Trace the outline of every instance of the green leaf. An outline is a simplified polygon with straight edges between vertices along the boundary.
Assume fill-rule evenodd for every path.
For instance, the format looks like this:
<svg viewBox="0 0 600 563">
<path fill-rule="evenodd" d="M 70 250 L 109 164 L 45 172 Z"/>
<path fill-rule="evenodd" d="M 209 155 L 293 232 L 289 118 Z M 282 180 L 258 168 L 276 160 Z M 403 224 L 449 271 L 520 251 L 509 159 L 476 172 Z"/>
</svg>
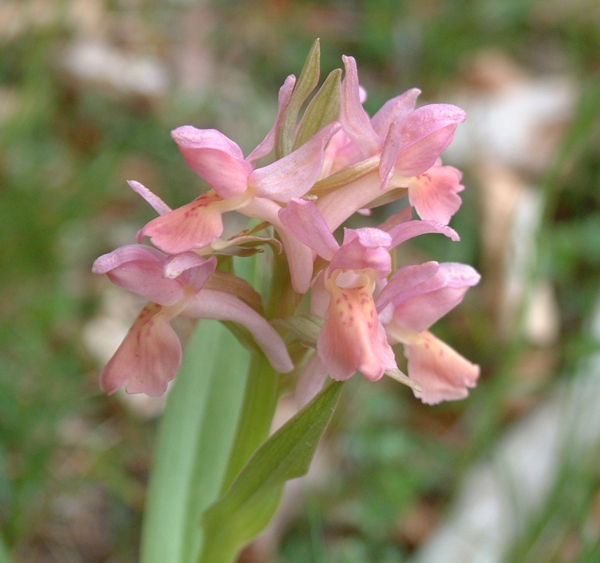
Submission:
<svg viewBox="0 0 600 563">
<path fill-rule="evenodd" d="M 227 493 L 207 510 L 202 519 L 205 537 L 200 563 L 232 563 L 240 549 L 249 541 L 265 528 L 276 512 L 285 482 L 304 475 L 308 470 L 319 441 L 332 416 L 343 386 L 343 382 L 332 382 L 303 409 L 267 440 L 253 455 L 238 476 Z"/>
<path fill-rule="evenodd" d="M 314 89 L 318 83 L 320 72 L 320 43 L 318 39 L 313 43 L 299 78 L 295 85 L 291 98 L 285 112 L 277 133 L 276 150 L 276 157 L 279 159 L 289 154 L 292 150 L 294 143 L 294 135 L 298 116 L 302 106 L 310 94 Z"/>
<path fill-rule="evenodd" d="M 184 361 L 169 396 L 159 432 L 154 468 L 151 476 L 142 536 L 141 563 L 191 563 L 197 559 L 201 546 L 201 531 L 198 525 L 202 512 L 217 498 L 227 463 L 240 410 L 250 356 L 219 322 L 202 320 L 186 347 Z"/>
<path fill-rule="evenodd" d="M 329 75 L 319 90 L 308 105 L 298 129 L 293 147 L 293 151 L 306 142 L 315 134 L 328 124 L 339 119 L 341 104 L 341 77 L 342 73 L 341 69 L 334 69 Z"/>
</svg>

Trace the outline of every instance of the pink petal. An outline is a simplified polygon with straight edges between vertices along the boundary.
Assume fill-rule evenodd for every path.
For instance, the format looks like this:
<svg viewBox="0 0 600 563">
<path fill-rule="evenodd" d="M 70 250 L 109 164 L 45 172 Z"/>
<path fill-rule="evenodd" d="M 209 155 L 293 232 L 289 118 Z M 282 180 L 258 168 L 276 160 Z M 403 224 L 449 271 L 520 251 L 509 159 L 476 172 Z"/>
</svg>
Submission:
<svg viewBox="0 0 600 563">
<path fill-rule="evenodd" d="M 297 78 L 293 75 L 289 75 L 280 89 L 278 97 L 278 113 L 274 125 L 265 138 L 251 153 L 247 158 L 247 161 L 254 162 L 267 155 L 273 150 L 276 140 L 277 133 L 291 97 Z"/>
<path fill-rule="evenodd" d="M 188 126 L 182 126 L 172 131 L 171 135 L 179 147 L 188 165 L 198 174 L 208 182 L 218 195 L 225 199 L 230 199 L 246 191 L 249 177 L 254 167 L 243 158 L 243 153 L 237 144 L 218 131 L 211 129 L 203 130 Z"/>
<path fill-rule="evenodd" d="M 396 172 L 396 164 L 401 150 L 403 146 L 402 131 L 402 122 L 399 120 L 391 123 L 386 135 L 381 154 L 379 169 L 379 175 L 382 183 L 380 189 L 385 190 Z"/>
<path fill-rule="evenodd" d="M 348 136 L 362 151 L 364 157 L 373 155 L 380 151 L 381 140 L 373 128 L 368 115 L 362 105 L 360 93 L 356 62 L 353 57 L 343 56 L 346 74 L 342 84 L 342 104 L 340 120 L 342 124 L 343 129 Z"/>
<path fill-rule="evenodd" d="M 414 108 L 417 98 L 421 92 L 418 88 L 414 88 L 386 102 L 374 116 L 371 120 L 372 127 L 381 138 L 385 138 L 392 122 L 408 115 Z"/>
<path fill-rule="evenodd" d="M 314 202 L 300 199 L 294 199 L 289 202 L 287 206 L 279 211 L 279 218 L 284 228 L 301 242 L 316 251 L 318 255 L 328 260 L 330 260 L 339 247 L 338 243 L 329 228 L 324 218 Z"/>
<path fill-rule="evenodd" d="M 425 234 L 443 234 L 454 241 L 460 240 L 458 234 L 450 227 L 432 221 L 420 220 L 413 220 L 395 226 L 388 231 L 393 239 L 392 248 L 412 238 Z"/>
<path fill-rule="evenodd" d="M 460 183 L 462 176 L 460 171 L 450 166 L 434 166 L 427 171 L 411 179 L 409 186 L 409 201 L 422 219 L 432 220 L 444 224 L 448 224 L 451 218 L 461 206 L 462 200 L 457 194 L 465 188 Z"/>
<path fill-rule="evenodd" d="M 196 292 L 199 292 L 217 268 L 217 258 L 213 255 L 208 260 L 191 251 L 184 253 L 170 256 L 165 262 L 163 270 L 163 275 L 167 278 L 172 279 L 179 278 L 179 281 Z"/>
<path fill-rule="evenodd" d="M 326 177 L 348 166 L 363 160 L 363 152 L 346 134 L 343 130 L 339 130 L 332 138 L 325 150 L 321 178 Z"/>
<path fill-rule="evenodd" d="M 405 223 L 411 220 L 413 215 L 412 213 L 413 211 L 411 206 L 407 206 L 398 213 L 391 216 L 383 223 L 378 226 L 379 229 L 389 232 L 392 228 L 400 224 Z"/>
<path fill-rule="evenodd" d="M 468 394 L 468 389 L 475 386 L 480 374 L 480 367 L 467 360 L 452 348 L 429 332 L 422 332 L 404 342 L 404 349 L 408 362 L 408 375 L 422 386 L 422 392 L 414 392 L 415 396 L 428 404 L 436 404 L 442 401 L 464 399 Z"/>
<path fill-rule="evenodd" d="M 452 288 L 446 287 L 430 293 L 418 296 L 394 306 L 394 320 L 400 327 L 406 330 L 418 332 L 426 330 L 461 302 L 469 287 L 457 288 Z"/>
<path fill-rule="evenodd" d="M 256 169 L 250 176 L 249 180 L 251 188 L 256 196 L 272 199 L 279 202 L 286 202 L 293 198 L 302 196 L 308 192 L 319 178 L 324 160 L 324 149 L 326 144 L 340 128 L 340 124 L 335 122 L 326 126 L 300 147 L 288 155 L 263 168 Z"/>
<path fill-rule="evenodd" d="M 292 287 L 296 293 L 303 294 L 309 290 L 313 272 L 314 255 L 312 249 L 305 245 L 296 238 L 290 234 L 284 229 L 277 229 L 287 256 L 291 279 Z"/>
<path fill-rule="evenodd" d="M 419 265 L 410 265 L 397 270 L 387 284 L 382 290 L 377 299 L 377 307 L 379 311 L 385 308 L 393 299 L 404 300 L 420 293 L 414 289 L 420 284 L 433 276 L 439 270 L 440 264 L 434 261 L 430 261 Z"/>
<path fill-rule="evenodd" d="M 147 261 L 162 266 L 166 257 L 164 253 L 154 248 L 143 245 L 126 245 L 115 250 L 96 259 L 91 270 L 94 274 L 103 275 L 120 266 L 128 262 L 137 261 Z"/>
<path fill-rule="evenodd" d="M 171 211 L 171 208 L 167 205 L 157 196 L 140 183 L 135 181 L 128 181 L 129 186 L 137 193 L 145 199 L 153 208 L 159 215 L 165 214 Z"/>
<path fill-rule="evenodd" d="M 140 242 L 148 235 L 154 245 L 168 253 L 176 254 L 195 249 L 203 248 L 209 245 L 222 234 L 223 230 L 222 214 L 233 206 L 227 201 L 222 199 L 213 192 L 208 192 L 193 201 L 151 221 L 138 232 L 137 238 Z"/>
<path fill-rule="evenodd" d="M 345 229 L 344 243 L 331 259 L 330 272 L 337 269 L 360 270 L 367 268 L 374 269 L 379 277 L 386 277 L 392 270 L 391 258 L 388 250 L 391 246 L 392 238 L 388 233 L 374 228 L 362 228 L 357 230 Z"/>
<path fill-rule="evenodd" d="M 238 322 L 249 330 L 256 342 L 265 353 L 271 364 L 278 371 L 285 374 L 294 368 L 285 344 L 279 334 L 264 318 L 238 298 L 230 294 L 215 290 L 203 289 L 201 292 L 189 298 L 184 309 L 180 314 L 183 316 Z"/>
<path fill-rule="evenodd" d="M 275 228 L 281 239 L 288 261 L 293 289 L 298 293 L 303 294 L 308 291 L 312 279 L 313 263 L 314 259 L 313 250 L 304 244 L 288 231 L 279 218 L 278 213 L 282 209 L 280 205 L 270 199 L 254 197 L 246 206 L 239 211 L 248 216 L 270 222 Z"/>
<path fill-rule="evenodd" d="M 443 151 L 452 141 L 456 127 L 467 118 L 464 111 L 455 106 L 447 104 L 432 104 L 418 108 L 399 121 L 395 133 L 400 136 L 402 141 L 395 168 L 396 172 L 404 176 L 411 177 L 425 171 L 432 166 Z"/>
<path fill-rule="evenodd" d="M 311 314 L 324 318 L 330 302 L 330 295 L 325 286 L 325 271 L 323 270 L 315 277 L 312 286 L 310 305 L 310 310 Z"/>
<path fill-rule="evenodd" d="M 476 285 L 480 281 L 480 276 L 474 269 L 467 265 L 451 263 L 442 263 L 435 274 L 428 279 L 393 296 L 392 301 L 394 308 L 393 316 L 396 323 L 399 327 L 407 331 L 420 332 L 427 329 L 461 302 L 469 287 Z"/>
<path fill-rule="evenodd" d="M 303 367 L 297 382 L 296 388 L 294 393 L 298 407 L 302 408 L 316 396 L 321 389 L 327 377 L 327 372 L 323 369 L 319 356 L 315 353 L 309 359 Z"/>
<path fill-rule="evenodd" d="M 103 391 L 111 394 L 125 384 L 127 393 L 144 393 L 151 396 L 160 396 L 166 391 L 168 382 L 175 377 L 181 363 L 182 353 L 180 341 L 169 323 L 169 317 L 161 313 L 161 306 L 150 302 L 141 312 L 122 343 L 100 375 L 100 385 Z"/>
<path fill-rule="evenodd" d="M 93 272 L 101 275 L 106 274 L 112 282 L 126 289 L 162 305 L 172 305 L 178 302 L 183 296 L 183 289 L 179 281 L 163 278 L 163 266 L 166 256 L 161 252 L 153 248 L 141 245 L 129 245 L 118 249 L 97 259 L 94 263 Z"/>
<path fill-rule="evenodd" d="M 376 169 L 343 186 L 319 198 L 318 203 L 318 207 L 325 218 L 330 230 L 334 231 L 359 209 L 363 208 L 377 198 L 381 196 L 381 181 L 379 177 L 379 173 Z"/>
<path fill-rule="evenodd" d="M 325 316 L 325 322 L 318 339 L 317 348 L 323 367 L 332 378 L 338 380 L 345 380 L 351 377 L 356 371 L 360 371 L 367 379 L 374 381 L 380 379 L 386 370 L 397 368 L 393 351 L 388 343 L 385 330 L 379 321 L 371 293 L 365 286 L 344 289 L 335 287 L 331 284 L 331 300 Z"/>
</svg>

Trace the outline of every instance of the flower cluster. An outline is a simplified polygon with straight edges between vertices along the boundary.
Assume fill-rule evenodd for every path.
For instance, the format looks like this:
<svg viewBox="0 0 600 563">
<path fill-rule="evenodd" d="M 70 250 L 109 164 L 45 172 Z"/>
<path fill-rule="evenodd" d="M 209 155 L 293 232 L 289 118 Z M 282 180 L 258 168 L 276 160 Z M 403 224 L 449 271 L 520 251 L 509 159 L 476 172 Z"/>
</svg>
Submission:
<svg viewBox="0 0 600 563">
<path fill-rule="evenodd" d="M 394 269 L 393 249 L 412 237 L 435 232 L 458 241 L 458 234 L 447 224 L 461 205 L 461 172 L 439 160 L 466 114 L 458 107 L 442 103 L 414 108 L 419 91 L 414 89 L 388 101 L 371 119 L 363 108 L 365 93 L 359 84 L 355 59 L 343 57 L 345 72 L 334 70 L 312 98 L 298 123 L 299 113 L 318 81 L 318 61 L 312 52 L 299 79 L 289 76 L 280 90 L 277 119 L 264 140 L 245 158 L 239 145 L 218 131 L 182 126 L 171 133 L 187 163 L 211 188 L 188 204 L 174 210 L 138 182 L 129 183 L 159 214 L 139 231 L 137 244 L 122 247 L 97 259 L 92 271 L 150 300 L 100 377 L 101 387 L 110 394 L 125 384 L 127 392 L 161 395 L 178 371 L 182 354 L 181 343 L 169 322 L 177 316 L 233 321 L 244 326 L 278 372 L 300 371 L 298 394 L 303 402 L 318 392 L 326 376 L 343 381 L 357 372 L 374 382 L 386 374 L 412 386 L 416 396 L 431 404 L 465 397 L 479 376 L 479 369 L 429 332 L 430 326 L 460 302 L 468 289 L 479 282 L 478 272 L 463 264 L 428 262 Z M 298 335 L 293 320 L 282 324 L 316 353 L 293 364 L 283 337 L 266 318 L 258 293 L 247 283 L 219 266 L 232 256 L 247 254 L 266 243 L 285 254 L 291 288 L 300 304 L 296 316 L 313 319 L 314 334 Z M 341 245 L 333 233 L 357 212 L 368 214 L 370 208 L 406 197 L 408 205 L 376 228 L 344 229 Z M 257 220 L 268 233 L 261 237 L 248 230 L 224 241 L 223 214 L 234 211 Z M 402 343 L 408 363 L 408 377 L 399 371 L 393 347 Z M 259 167 L 259 160 L 273 153 L 272 163 Z"/>
</svg>

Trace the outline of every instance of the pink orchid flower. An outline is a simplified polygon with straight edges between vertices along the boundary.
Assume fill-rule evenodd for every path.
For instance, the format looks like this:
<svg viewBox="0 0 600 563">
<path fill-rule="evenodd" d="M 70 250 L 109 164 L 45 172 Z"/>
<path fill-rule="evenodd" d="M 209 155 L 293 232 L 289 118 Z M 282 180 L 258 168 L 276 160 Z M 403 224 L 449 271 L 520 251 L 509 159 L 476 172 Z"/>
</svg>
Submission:
<svg viewBox="0 0 600 563">
<path fill-rule="evenodd" d="M 244 159 L 242 152 L 238 145 L 217 130 L 202 130 L 189 126 L 180 127 L 171 133 L 190 167 L 208 182 L 212 189 L 187 205 L 152 221 L 142 229 L 139 236 L 149 236 L 154 244 L 167 252 L 175 253 L 204 247 L 222 233 L 221 217 L 224 212 L 234 210 L 243 212 L 250 202 L 260 203 L 264 199 L 281 203 L 303 195 L 309 191 L 316 181 L 321 171 L 325 144 L 340 127 L 339 122 L 328 125 L 295 151 L 265 167 L 257 168 L 248 160 Z"/>
<path fill-rule="evenodd" d="M 223 213 L 236 210 L 247 216 L 270 222 L 278 232 L 287 254 L 295 257 L 291 273 L 293 288 L 301 294 L 308 290 L 310 282 L 305 273 L 312 258 L 311 251 L 288 235 L 279 223 L 278 214 L 281 204 L 307 193 L 313 186 L 321 172 L 326 144 L 341 126 L 337 121 L 327 125 L 292 153 L 263 168 L 254 168 L 254 162 L 271 151 L 275 141 L 275 130 L 289 99 L 294 82 L 289 76 L 280 93 L 278 117 L 273 128 L 262 143 L 245 160 L 239 146 L 217 130 L 202 130 L 189 126 L 179 127 L 171 133 L 189 166 L 209 183 L 211 189 L 183 207 L 172 210 L 154 194 L 136 182 L 130 182 L 131 186 L 151 204 L 160 216 L 152 220 L 138 232 L 137 239 L 140 244 L 146 236 L 161 250 L 174 254 L 207 247 L 223 233 Z"/>
<path fill-rule="evenodd" d="M 341 120 L 342 128 L 333 138 L 326 152 L 325 176 L 362 162 L 363 167 L 374 163 L 376 171 L 359 175 L 355 182 L 349 182 L 345 187 L 325 196 L 321 208 L 328 220 L 330 227 L 335 228 L 354 212 L 381 196 L 384 191 L 399 187 L 407 188 L 410 205 L 414 207 L 421 218 L 447 224 L 461 205 L 461 199 L 457 194 L 465 188 L 460 183 L 462 173 L 450 166 L 442 166 L 439 157 L 452 140 L 457 126 L 467 118 L 465 112 L 456 106 L 448 104 L 431 104 L 413 109 L 420 90 L 412 89 L 389 101 L 370 119 L 363 107 L 364 95 L 359 85 L 356 62 L 353 57 L 343 57 L 346 70 L 343 86 Z M 330 208 L 333 212 L 331 218 L 326 210 Z"/>
<path fill-rule="evenodd" d="M 467 396 L 469 387 L 474 387 L 480 372 L 479 366 L 471 363 L 428 331 L 429 327 L 461 302 L 467 290 L 479 282 L 481 276 L 470 266 L 454 263 L 428 262 L 422 265 L 405 267 L 397 271 L 380 293 L 376 302 L 382 318 L 388 318 L 385 328 L 390 344 L 402 343 L 408 362 L 409 377 L 421 385 L 423 391 L 414 391 L 415 395 L 427 404 L 435 404 L 445 400 L 461 399 Z"/>
<path fill-rule="evenodd" d="M 178 215 L 185 206 L 174 211 L 157 196 L 139 182 L 133 181 L 127 181 L 131 188 L 145 199 L 160 216 L 156 221 L 168 215 L 168 224 L 171 230 L 170 235 L 175 238 L 181 233 L 182 240 L 196 235 L 199 240 L 211 240 L 208 244 L 197 248 L 197 253 L 208 253 L 227 246 L 219 237 L 223 230 L 223 223 L 220 215 L 227 210 L 227 200 L 221 201 L 209 194 L 205 194 L 207 200 L 212 198 L 213 206 L 197 222 L 195 235 L 190 231 L 191 223 L 186 221 L 185 212 L 182 221 L 177 220 Z M 253 198 L 247 204 L 243 212 L 248 216 L 257 218 L 272 224 L 279 234 L 289 260 L 292 285 L 295 291 L 302 294 L 309 290 L 311 278 L 313 257 L 311 249 L 307 247 L 286 231 L 279 219 L 278 213 L 281 207 L 277 202 L 264 198 Z M 144 238 L 144 229 L 138 233 L 138 243 Z M 203 239 L 203 232 L 211 231 L 211 236 Z M 195 201 L 202 200 L 203 195 Z M 210 207 L 207 202 L 206 208 Z"/>
<path fill-rule="evenodd" d="M 427 233 L 443 233 L 457 240 L 459 236 L 449 227 L 426 221 L 409 221 L 394 226 L 388 231 L 374 228 L 346 229 L 342 246 L 338 244 L 317 206 L 311 201 L 293 199 L 279 213 L 281 221 L 287 230 L 330 263 L 320 278 L 329 298 L 324 298 L 317 287 L 313 288 L 315 299 L 321 303 L 324 311 L 320 311 L 325 320 L 317 342 L 317 352 L 321 362 L 321 373 L 328 373 L 333 379 L 346 380 L 359 370 L 367 379 L 374 381 L 380 379 L 386 371 L 397 369 L 393 351 L 388 342 L 385 330 L 378 317 L 373 294 L 378 284 L 390 274 L 392 267 L 389 251 L 397 245 L 414 236 Z"/>
<path fill-rule="evenodd" d="M 181 364 L 182 352 L 180 341 L 170 324 L 171 320 L 178 316 L 234 321 L 245 326 L 265 353 L 274 367 L 281 372 L 291 371 L 293 366 L 283 340 L 270 324 L 252 308 L 233 295 L 204 287 L 216 269 L 216 257 L 205 259 L 192 252 L 169 256 L 156 249 L 141 245 L 129 245 L 102 256 L 95 261 L 92 272 L 102 275 L 106 274 L 114 283 L 150 300 L 140 313 L 124 340 L 100 375 L 100 387 L 108 393 L 112 393 L 125 384 L 128 393 L 145 393 L 152 396 L 160 396 L 166 391 L 168 382 L 174 378 Z"/>
</svg>

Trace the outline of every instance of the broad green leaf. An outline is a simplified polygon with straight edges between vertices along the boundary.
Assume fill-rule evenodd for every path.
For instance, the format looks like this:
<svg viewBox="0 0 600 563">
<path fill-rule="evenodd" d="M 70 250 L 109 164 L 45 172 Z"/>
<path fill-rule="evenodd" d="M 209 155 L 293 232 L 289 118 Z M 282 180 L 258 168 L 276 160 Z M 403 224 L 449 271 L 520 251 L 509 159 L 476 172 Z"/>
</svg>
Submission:
<svg viewBox="0 0 600 563">
<path fill-rule="evenodd" d="M 300 123 L 293 147 L 294 150 L 306 142 L 315 134 L 328 124 L 339 119 L 341 104 L 341 77 L 342 73 L 341 69 L 334 69 L 329 75 L 319 90 L 315 95 L 309 104 Z"/>
<path fill-rule="evenodd" d="M 205 539 L 200 563 L 232 563 L 240 549 L 266 526 L 275 514 L 286 481 L 302 476 L 307 472 L 319 441 L 332 416 L 343 386 L 343 382 L 332 382 L 303 409 L 267 440 L 253 455 L 233 483 L 228 492 L 206 511 L 202 519 Z"/>
<path fill-rule="evenodd" d="M 155 461 L 150 483 L 142 536 L 141 563 L 190 563 L 197 559 L 201 544 L 201 531 L 198 524 L 202 513 L 218 496 L 239 415 L 249 361 L 249 355 L 219 322 L 202 320 L 186 347 L 184 361 L 168 398 L 158 437 Z"/>
<path fill-rule="evenodd" d="M 294 143 L 294 134 L 299 113 L 303 104 L 314 89 L 318 83 L 320 72 L 320 43 L 317 38 L 312 46 L 298 80 L 295 85 L 291 98 L 285 112 L 279 128 L 277 132 L 276 151 L 276 157 L 279 159 L 289 154 L 292 150 Z"/>
</svg>

